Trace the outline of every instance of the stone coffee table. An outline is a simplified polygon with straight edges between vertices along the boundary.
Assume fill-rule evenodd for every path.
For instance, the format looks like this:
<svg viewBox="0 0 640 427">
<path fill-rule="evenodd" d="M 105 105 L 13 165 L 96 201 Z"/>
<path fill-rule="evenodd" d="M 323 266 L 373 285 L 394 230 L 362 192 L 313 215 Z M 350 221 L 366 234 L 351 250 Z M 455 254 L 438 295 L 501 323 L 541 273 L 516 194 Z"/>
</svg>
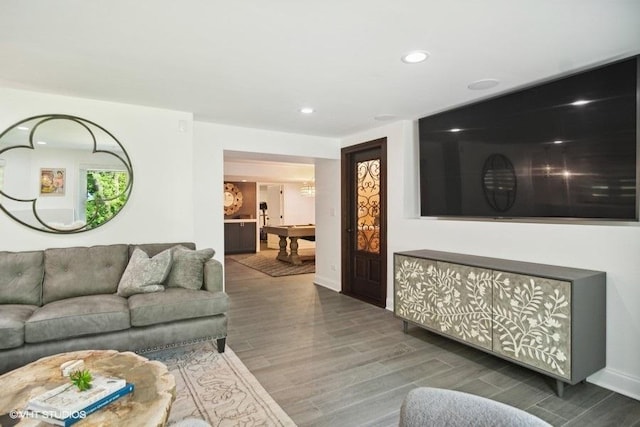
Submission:
<svg viewBox="0 0 640 427">
<path fill-rule="evenodd" d="M 123 378 L 134 385 L 133 393 L 123 397 L 79 421 L 76 426 L 163 426 L 166 422 L 175 394 L 175 380 L 162 363 L 150 360 L 131 352 L 119 352 L 112 350 L 91 350 L 66 353 L 46 357 L 0 376 L 0 415 L 4 415 L 3 421 L 7 420 L 6 413 L 13 417 L 23 409 L 30 398 L 69 381 L 69 379 L 61 376 L 60 365 L 68 360 L 79 359 L 84 360 L 85 368 L 94 373 Z M 37 420 L 26 418 L 17 423 L 21 426 L 41 426 L 50 425 Z"/>
</svg>

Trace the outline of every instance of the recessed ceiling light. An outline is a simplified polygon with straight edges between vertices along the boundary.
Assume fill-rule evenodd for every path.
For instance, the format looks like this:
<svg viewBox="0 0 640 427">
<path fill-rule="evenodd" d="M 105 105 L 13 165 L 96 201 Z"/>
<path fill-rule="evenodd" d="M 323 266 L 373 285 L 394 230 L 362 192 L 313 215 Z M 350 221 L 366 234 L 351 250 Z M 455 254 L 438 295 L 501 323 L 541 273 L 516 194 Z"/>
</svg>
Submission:
<svg viewBox="0 0 640 427">
<path fill-rule="evenodd" d="M 312 114 L 314 111 L 314 109 L 310 107 L 304 107 L 300 109 L 300 112 L 304 114 Z"/>
<path fill-rule="evenodd" d="M 553 143 L 556 144 L 561 144 L 565 141 L 559 140 L 554 140 Z"/>
<path fill-rule="evenodd" d="M 389 121 L 393 120 L 397 118 L 397 116 L 390 114 L 382 114 L 374 116 L 374 120 L 379 121 Z"/>
<path fill-rule="evenodd" d="M 589 103 L 593 101 L 587 100 L 577 100 L 573 102 L 572 101 L 571 105 L 576 106 L 580 106 L 588 104 Z"/>
<path fill-rule="evenodd" d="M 450 129 L 450 132 L 459 132 L 463 129 L 457 128 L 454 128 Z"/>
<path fill-rule="evenodd" d="M 48 143 L 45 141 L 37 141 L 37 144 L 41 145 L 45 145 Z"/>
<path fill-rule="evenodd" d="M 492 88 L 498 85 L 500 80 L 489 78 L 486 79 L 483 79 L 477 80 L 473 82 L 468 85 L 468 88 L 472 90 L 484 90 Z"/>
<path fill-rule="evenodd" d="M 419 63 L 424 61 L 428 58 L 430 54 L 426 51 L 411 51 L 402 56 L 401 60 L 406 63 L 412 64 L 415 63 Z"/>
</svg>

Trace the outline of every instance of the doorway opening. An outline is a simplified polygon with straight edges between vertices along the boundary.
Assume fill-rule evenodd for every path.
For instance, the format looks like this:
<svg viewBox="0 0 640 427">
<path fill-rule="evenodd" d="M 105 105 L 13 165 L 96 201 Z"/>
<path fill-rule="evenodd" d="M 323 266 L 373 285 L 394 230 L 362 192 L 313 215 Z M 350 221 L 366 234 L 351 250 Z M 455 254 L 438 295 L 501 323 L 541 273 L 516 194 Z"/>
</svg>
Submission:
<svg viewBox="0 0 640 427">
<path fill-rule="evenodd" d="M 306 225 L 315 225 L 315 194 L 310 190 L 315 182 L 315 170 L 314 159 L 310 159 L 279 155 L 225 151 L 224 164 L 224 181 L 239 181 L 255 186 L 255 211 L 251 215 L 256 223 L 255 252 L 275 251 L 277 253 L 280 249 L 280 236 L 266 231 L 271 227 Z M 315 255 L 315 240 L 306 238 L 296 239 L 300 253 Z M 234 221 L 225 215 L 225 242 L 228 222 Z M 287 250 L 291 247 L 288 243 Z"/>
</svg>

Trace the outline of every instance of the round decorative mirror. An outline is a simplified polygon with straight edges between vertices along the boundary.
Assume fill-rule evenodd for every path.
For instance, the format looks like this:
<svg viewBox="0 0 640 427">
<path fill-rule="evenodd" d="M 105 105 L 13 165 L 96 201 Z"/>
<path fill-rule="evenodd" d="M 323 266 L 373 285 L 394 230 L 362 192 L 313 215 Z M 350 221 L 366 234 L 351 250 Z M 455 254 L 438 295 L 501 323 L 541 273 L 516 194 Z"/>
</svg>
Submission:
<svg viewBox="0 0 640 427">
<path fill-rule="evenodd" d="M 243 197 L 242 193 L 237 186 L 231 183 L 224 183 L 224 215 L 231 215 L 239 211 L 242 206 L 243 202 Z"/>
<path fill-rule="evenodd" d="M 87 231 L 103 225 L 117 215 L 125 205 L 132 189 L 133 173 L 131 162 L 123 146 L 110 132 L 93 122 L 76 116 L 53 114 L 32 117 L 19 122 L 0 133 L 0 208 L 13 219 L 30 228 L 44 232 L 69 234 Z"/>
</svg>

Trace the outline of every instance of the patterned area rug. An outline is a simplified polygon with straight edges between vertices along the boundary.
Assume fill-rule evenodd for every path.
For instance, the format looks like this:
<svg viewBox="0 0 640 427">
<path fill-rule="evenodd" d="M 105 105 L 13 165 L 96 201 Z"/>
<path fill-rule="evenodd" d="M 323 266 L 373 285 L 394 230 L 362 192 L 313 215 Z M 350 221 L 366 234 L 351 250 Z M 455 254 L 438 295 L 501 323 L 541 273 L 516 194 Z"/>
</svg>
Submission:
<svg viewBox="0 0 640 427">
<path fill-rule="evenodd" d="M 255 254 L 230 255 L 229 258 L 246 266 L 262 272 L 274 277 L 302 274 L 315 273 L 315 260 L 303 261 L 302 265 L 296 265 L 275 259 L 278 251 L 263 251 Z M 305 255 L 305 252 L 300 251 L 301 255 Z"/>
<path fill-rule="evenodd" d="M 218 353 L 213 341 L 204 341 L 165 349 L 143 353 L 144 357 L 164 363 L 175 377 L 176 383 L 176 398 L 172 406 L 167 425 L 170 426 L 181 420 L 190 419 L 204 420 L 214 427 L 231 426 L 296 426 L 289 417 L 264 389 L 231 349 L 227 346 L 223 354 Z"/>
</svg>

